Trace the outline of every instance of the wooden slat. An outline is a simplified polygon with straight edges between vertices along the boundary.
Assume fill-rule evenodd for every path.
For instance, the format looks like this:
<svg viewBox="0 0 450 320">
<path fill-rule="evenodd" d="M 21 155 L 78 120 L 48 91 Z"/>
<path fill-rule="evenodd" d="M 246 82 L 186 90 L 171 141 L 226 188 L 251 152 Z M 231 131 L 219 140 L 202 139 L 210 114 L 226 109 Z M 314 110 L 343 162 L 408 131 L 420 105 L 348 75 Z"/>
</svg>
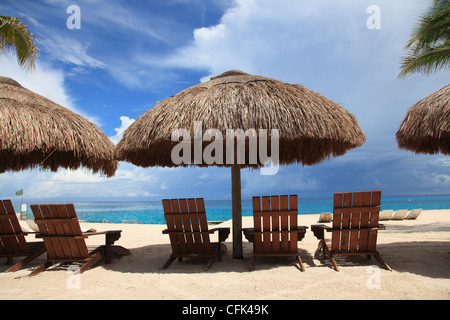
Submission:
<svg viewBox="0 0 450 320">
<path fill-rule="evenodd" d="M 262 231 L 261 222 L 261 198 L 259 197 L 253 197 L 252 199 L 254 214 L 253 212 L 254 228 L 255 232 L 254 247 L 254 251 L 257 252 L 262 252 L 262 235 L 260 232 Z"/>
<path fill-rule="evenodd" d="M 169 237 L 173 253 L 178 253 L 177 235 L 170 233 L 170 231 L 175 231 L 175 228 L 172 213 L 171 203 L 169 199 L 163 199 L 162 201 L 165 219 L 169 232 Z"/>
<path fill-rule="evenodd" d="M 3 255 L 13 254 L 15 250 L 15 242 L 13 239 L 7 238 L 2 238 L 1 240 L 0 238 L 1 248 L 0 253 Z M 9 219 L 1 219 L 0 222 L 0 234 L 12 234 L 13 232 L 9 224 Z M 4 201 L 0 202 L 0 215 L 5 216 L 6 218 L 7 214 L 6 209 L 4 206 Z"/>
<path fill-rule="evenodd" d="M 70 239 L 61 239 L 56 237 L 52 239 L 55 243 L 59 242 L 60 246 L 61 246 L 62 254 L 59 258 L 70 259 L 72 258 L 72 253 L 70 247 Z M 52 218 L 64 218 L 65 216 L 64 207 L 61 205 L 51 204 L 47 207 L 49 207 L 49 211 Z M 60 236 L 69 235 L 69 232 L 66 233 L 67 227 L 65 223 L 57 223 L 54 224 L 56 232 L 55 236 Z"/>
<path fill-rule="evenodd" d="M 362 193 L 362 206 L 363 204 L 365 210 L 361 212 L 361 216 L 360 227 L 363 228 L 370 227 L 371 206 L 372 200 L 372 192 L 368 191 L 366 191 Z M 368 249 L 369 235 L 369 231 L 367 230 L 361 230 L 360 235 L 359 251 L 366 251 L 366 253 Z"/>
<path fill-rule="evenodd" d="M 89 253 L 84 237 L 76 237 L 81 235 L 82 231 L 76 214 L 75 208 L 73 204 L 65 204 L 65 210 L 67 217 L 66 223 L 68 224 L 70 234 L 74 236 L 74 244 L 71 244 L 72 252 L 74 257 L 85 258 L 89 257 Z"/>
<path fill-rule="evenodd" d="M 291 221 L 289 214 L 285 215 L 284 213 L 281 217 L 280 221 L 281 225 L 280 224 L 280 229 L 285 231 L 285 232 L 281 232 L 281 252 L 289 252 L 290 250 L 290 236 L 289 232 L 286 232 L 286 231 L 290 230 L 290 219 Z M 288 200 L 286 196 L 281 196 L 280 199 L 280 209 L 284 211 L 288 211 L 289 207 L 289 205 Z"/>
<path fill-rule="evenodd" d="M 253 197 L 254 234 L 254 252 L 260 255 L 267 255 L 274 254 L 279 255 L 283 253 L 289 255 L 294 254 L 298 254 L 298 239 L 297 232 L 298 210 L 298 199 L 296 195 L 291 196 L 283 195 L 285 196 Z"/>
<path fill-rule="evenodd" d="M 200 229 L 203 232 L 207 232 L 208 230 L 207 220 L 206 216 L 206 212 L 203 198 L 198 198 L 197 200 L 196 198 L 197 209 L 198 213 L 202 213 L 198 220 L 199 221 Z M 211 245 L 209 233 L 202 233 L 202 235 L 201 252 L 206 253 L 211 253 Z"/>
<path fill-rule="evenodd" d="M 373 191 L 372 194 L 372 208 L 373 210 L 370 215 L 370 227 L 374 227 L 378 226 L 380 207 L 381 197 L 381 191 Z M 374 230 L 370 230 L 368 236 L 368 246 L 367 250 L 370 251 L 375 251 L 376 249 L 377 237 L 378 231 Z"/>
<path fill-rule="evenodd" d="M 349 249 L 350 231 L 342 231 L 341 237 L 341 241 L 340 250 L 345 252 L 350 250 Z M 342 229 L 347 229 L 350 227 L 351 213 L 352 211 L 346 213 L 342 213 Z M 351 208 L 352 204 L 352 198 L 353 194 L 350 192 L 346 192 L 344 193 L 343 206 L 345 208 Z"/>
<path fill-rule="evenodd" d="M 271 238 L 272 244 L 272 251 L 275 252 L 279 252 L 281 249 L 281 242 L 280 223 L 280 215 L 278 214 L 272 214 L 271 218 L 272 230 Z M 279 197 L 277 196 L 271 196 L 271 203 L 272 211 L 275 212 L 279 210 L 280 210 L 280 204 Z"/>
<path fill-rule="evenodd" d="M 363 192 L 357 192 L 335 193 L 334 198 L 333 227 L 331 245 L 331 251 L 335 253 L 342 253 L 375 252 L 376 246 L 377 230 L 369 229 L 378 226 L 379 213 L 381 198 L 381 191 L 365 191 Z"/>
<path fill-rule="evenodd" d="M 185 233 L 184 238 L 185 236 L 186 246 L 187 252 L 190 252 L 195 251 L 194 240 L 192 232 L 191 221 L 190 211 L 188 207 L 187 199 L 179 199 L 180 216 L 183 226 L 183 230 Z M 193 217 L 192 220 L 196 220 Z"/>
<path fill-rule="evenodd" d="M 270 224 L 270 215 L 271 207 L 270 198 L 269 196 L 265 196 L 263 197 L 262 198 L 262 231 L 271 231 Z M 271 250 L 271 234 L 267 232 L 263 234 L 263 239 L 262 248 L 264 252 L 270 252 Z"/>
<path fill-rule="evenodd" d="M 196 199 L 192 198 L 188 199 L 188 206 L 191 217 L 192 216 L 191 220 L 192 226 L 191 225 L 191 230 L 196 233 L 193 236 L 193 240 L 194 248 L 196 248 L 197 252 L 201 253 L 205 251 L 202 247 L 203 245 L 203 238 L 201 234 L 197 233 L 198 232 L 201 232 L 199 220 L 201 215 L 205 215 L 205 213 L 204 212 L 200 213 L 198 213 L 197 203 Z M 204 209 L 203 207 L 203 211 L 206 211 Z"/>
<path fill-rule="evenodd" d="M 32 204 L 30 207 L 34 216 L 35 220 L 37 224 L 41 235 L 43 236 L 47 236 L 48 232 L 47 227 L 45 223 L 41 224 L 39 224 L 40 220 L 42 220 L 43 216 L 41 212 L 41 206 Z M 55 253 L 51 244 L 51 240 L 47 239 L 43 239 L 47 251 L 48 257 L 54 257 Z"/>
<path fill-rule="evenodd" d="M 173 222 L 175 229 L 175 231 L 183 231 L 183 226 L 180 214 L 179 202 L 178 199 L 170 199 L 172 211 L 173 217 L 172 215 Z M 187 254 L 187 248 L 184 234 L 178 234 L 176 235 L 178 248 L 177 249 L 178 253 L 183 254 Z"/>
<path fill-rule="evenodd" d="M 8 253 L 18 255 L 24 255 L 28 254 L 29 250 L 26 240 L 19 223 L 13 206 L 11 200 L 4 200 L 0 202 L 0 215 L 5 218 L 0 221 L 0 234 L 10 234 L 15 236 L 9 237 L 7 239 L 3 238 L 1 241 L 0 249 L 0 253 L 6 254 Z"/>
<path fill-rule="evenodd" d="M 33 213 L 48 252 L 48 261 L 81 261 L 90 257 L 88 249 L 85 240 L 85 236 L 82 236 L 81 228 L 76 213 L 75 208 L 73 204 L 47 204 L 42 205 L 31 205 Z"/>
<path fill-rule="evenodd" d="M 351 214 L 350 229 L 357 229 L 355 230 L 350 232 L 349 252 L 357 252 L 359 247 L 359 238 L 360 234 L 359 230 L 360 224 L 361 212 L 360 208 L 362 205 L 362 193 L 360 192 L 354 192 L 353 195 L 353 200 L 352 207 L 353 210 Z"/>
<path fill-rule="evenodd" d="M 192 254 L 198 255 L 209 256 L 212 254 L 210 239 L 207 222 L 204 200 L 201 198 L 196 199 L 193 198 L 189 199 L 167 199 L 163 200 L 163 206 L 172 248 L 173 252 L 172 256 L 179 257 L 188 256 Z"/>
<path fill-rule="evenodd" d="M 341 238 L 341 232 L 342 231 L 338 230 L 342 228 L 342 214 L 341 214 L 336 210 L 342 208 L 343 204 L 343 193 L 335 193 L 334 195 L 334 199 L 333 206 L 334 204 L 333 219 L 333 228 L 331 244 L 331 251 L 340 251 L 340 245 L 341 241 L 340 236 Z"/>
</svg>

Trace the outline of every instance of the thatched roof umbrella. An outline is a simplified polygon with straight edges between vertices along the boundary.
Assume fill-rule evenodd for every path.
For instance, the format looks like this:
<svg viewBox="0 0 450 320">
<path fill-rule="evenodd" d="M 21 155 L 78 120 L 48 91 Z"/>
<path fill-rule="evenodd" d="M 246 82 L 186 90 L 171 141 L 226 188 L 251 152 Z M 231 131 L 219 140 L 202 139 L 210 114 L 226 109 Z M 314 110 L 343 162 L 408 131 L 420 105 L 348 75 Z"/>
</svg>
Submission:
<svg viewBox="0 0 450 320">
<path fill-rule="evenodd" d="M 109 176 L 113 176 L 119 164 L 114 157 L 115 146 L 99 128 L 81 116 L 23 87 L 18 83 L 10 78 L 0 77 L 0 173 L 7 171 L 18 171 L 30 168 L 50 169 L 55 172 L 59 167 L 76 169 L 82 166 L 91 169 L 94 173 L 101 172 Z"/>
<path fill-rule="evenodd" d="M 424 153 L 433 154 L 441 152 L 443 154 L 450 155 L 450 84 L 420 101 L 410 108 L 396 135 L 397 141 L 400 148 L 411 150 L 417 153 Z"/>
<path fill-rule="evenodd" d="M 171 157 L 172 149 L 180 142 L 171 140 L 172 133 L 178 129 L 186 129 L 193 138 L 196 133 L 196 121 L 202 121 L 202 134 L 208 128 L 216 128 L 222 132 L 223 145 L 226 146 L 226 129 L 257 129 L 267 129 L 270 135 L 271 129 L 279 129 L 279 163 L 284 164 L 301 163 L 307 165 L 312 165 L 332 156 L 343 155 L 347 150 L 363 145 L 365 137 L 354 116 L 339 105 L 314 92 L 310 91 L 299 85 L 293 85 L 265 77 L 250 75 L 240 71 L 229 71 L 208 81 L 186 89 L 160 102 L 136 120 L 125 132 L 116 149 L 117 160 L 124 160 L 143 167 L 154 166 L 185 166 L 190 164 L 182 163 L 175 164 Z M 231 167 L 232 175 L 233 219 L 233 258 L 242 258 L 242 234 L 240 168 L 250 167 L 254 168 L 263 166 L 262 162 L 238 164 L 225 162 L 226 155 L 224 151 L 222 163 L 214 163 L 213 165 Z M 203 161 L 193 162 L 189 165 L 206 166 L 211 165 Z M 268 137 L 268 151 L 271 147 L 271 137 Z M 196 148 L 195 143 L 191 145 L 191 152 Z M 203 149 L 210 143 L 203 141 Z M 249 151 L 247 142 L 246 148 L 247 160 Z"/>
</svg>

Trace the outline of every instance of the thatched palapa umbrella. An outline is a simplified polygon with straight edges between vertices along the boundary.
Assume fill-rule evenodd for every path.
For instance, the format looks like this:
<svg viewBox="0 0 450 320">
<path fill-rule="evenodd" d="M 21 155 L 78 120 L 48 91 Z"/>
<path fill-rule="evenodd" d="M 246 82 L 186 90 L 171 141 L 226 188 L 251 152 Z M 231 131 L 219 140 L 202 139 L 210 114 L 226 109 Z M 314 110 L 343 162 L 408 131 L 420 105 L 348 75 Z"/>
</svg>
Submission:
<svg viewBox="0 0 450 320">
<path fill-rule="evenodd" d="M 399 147 L 419 153 L 435 154 L 439 152 L 443 154 L 450 155 L 450 84 L 418 102 L 410 108 L 397 133 L 396 136 Z"/>
<path fill-rule="evenodd" d="M 112 177 L 118 167 L 118 163 L 114 156 L 115 146 L 99 128 L 81 116 L 23 87 L 18 83 L 10 78 L 0 77 L 0 173 L 7 171 L 18 171 L 30 168 L 38 168 L 56 170 L 60 167 L 72 169 L 76 169 L 82 166 L 91 169 L 94 173 L 100 172 Z"/>
<path fill-rule="evenodd" d="M 279 129 L 279 163 L 284 164 L 300 163 L 308 165 L 312 165 L 332 156 L 343 155 L 347 150 L 363 145 L 365 137 L 354 116 L 339 105 L 314 92 L 310 91 L 299 85 L 293 85 L 265 77 L 250 75 L 240 71 L 228 71 L 208 81 L 188 88 L 160 102 L 154 107 L 139 117 L 125 132 L 116 149 L 117 160 L 124 160 L 143 167 L 154 166 L 165 166 L 169 167 L 190 165 L 205 166 L 211 165 L 231 167 L 233 208 L 233 258 L 242 258 L 242 233 L 240 168 L 256 168 L 265 165 L 260 161 L 249 163 L 249 142 L 246 143 L 246 163 L 236 163 L 237 152 L 234 153 L 234 162 L 227 161 L 225 151 L 223 153 L 223 160 L 211 164 L 202 159 L 198 162 L 193 155 L 190 163 L 174 163 L 171 150 L 181 142 L 171 140 L 172 133 L 181 128 L 193 139 L 200 130 L 203 135 L 206 129 L 214 128 L 223 133 L 221 137 L 216 135 L 214 142 L 226 146 L 227 129 L 244 130 L 255 129 L 254 134 L 259 135 L 259 129 L 267 129 L 269 136 L 273 129 Z M 198 151 L 199 146 L 194 140 L 190 145 L 191 155 Z M 211 138 L 202 144 L 202 151 L 211 143 Z M 267 140 L 267 149 L 271 150 L 271 135 Z M 200 128 L 197 121 L 201 121 Z M 237 142 L 234 147 L 236 151 Z"/>
</svg>

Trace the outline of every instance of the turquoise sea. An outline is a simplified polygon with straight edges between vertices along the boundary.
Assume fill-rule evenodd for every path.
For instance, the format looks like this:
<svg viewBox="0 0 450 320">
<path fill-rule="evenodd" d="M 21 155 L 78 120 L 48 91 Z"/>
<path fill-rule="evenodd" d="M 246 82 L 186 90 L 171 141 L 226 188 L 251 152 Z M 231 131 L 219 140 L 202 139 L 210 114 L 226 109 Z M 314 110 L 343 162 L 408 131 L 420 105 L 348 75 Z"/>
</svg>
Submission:
<svg viewBox="0 0 450 320">
<path fill-rule="evenodd" d="M 136 202 L 82 202 L 74 203 L 79 219 L 88 222 L 134 223 L 149 224 L 165 224 L 162 205 L 160 201 Z M 391 197 L 382 197 L 381 210 L 390 209 L 396 210 L 405 209 L 411 210 L 421 208 L 425 210 L 438 209 L 450 209 L 450 195 L 442 195 L 438 196 L 413 196 Z M 208 221 L 223 221 L 231 219 L 231 201 L 209 201 L 205 200 L 206 209 Z M 318 214 L 322 212 L 332 212 L 333 199 L 303 199 L 299 198 L 299 214 Z M 251 200 L 242 200 L 242 212 L 243 216 L 252 216 L 252 207 Z M 30 211 L 28 215 L 32 215 Z"/>
</svg>

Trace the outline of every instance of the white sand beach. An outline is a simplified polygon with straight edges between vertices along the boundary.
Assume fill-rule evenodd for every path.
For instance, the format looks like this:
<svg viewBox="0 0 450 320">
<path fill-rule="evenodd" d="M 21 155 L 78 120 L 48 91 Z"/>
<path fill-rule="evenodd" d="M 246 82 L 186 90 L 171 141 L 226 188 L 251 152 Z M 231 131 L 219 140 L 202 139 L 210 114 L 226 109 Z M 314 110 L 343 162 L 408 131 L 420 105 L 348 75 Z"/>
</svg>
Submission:
<svg viewBox="0 0 450 320">
<path fill-rule="evenodd" d="M 314 257 L 318 242 L 309 228 L 305 238 L 298 244 L 305 269 L 303 273 L 293 264 L 294 258 L 278 259 L 257 259 L 256 271 L 251 271 L 252 259 L 252 245 L 244 239 L 244 260 L 232 259 L 231 233 L 226 244 L 228 251 L 223 257 L 223 261 L 214 263 L 209 271 L 202 270 L 208 261 L 199 259 L 185 259 L 180 263 L 176 261 L 166 270 L 160 270 L 171 253 L 169 237 L 161 233 L 166 225 L 112 224 L 100 224 L 82 223 L 82 227 L 103 230 L 122 230 L 122 238 L 115 243 L 131 250 L 131 255 L 113 260 L 111 264 L 100 264 L 83 273 L 76 283 L 72 273 L 67 271 L 67 266 L 55 266 L 33 278 L 26 276 L 45 261 L 45 254 L 23 269 L 14 273 L 4 273 L 6 259 L 2 259 L 0 267 L 0 299 L 89 299 L 169 299 L 182 300 L 186 299 L 253 300 L 358 299 L 441 299 L 450 300 L 450 210 L 429 210 L 422 213 L 417 220 L 383 221 L 387 229 L 379 232 L 377 248 L 385 262 L 392 268 L 393 272 L 372 266 L 378 266 L 375 259 L 368 260 L 365 256 L 337 257 L 340 272 L 334 271 L 329 260 L 324 260 Z M 299 215 L 299 225 L 310 226 L 317 223 L 318 215 Z M 87 239 L 90 246 L 104 243 L 104 236 L 95 236 Z M 252 227 L 252 217 L 243 217 L 243 227 Z M 218 226 L 231 226 L 230 220 Z M 36 241 L 33 236 L 27 236 L 27 240 Z"/>
</svg>

